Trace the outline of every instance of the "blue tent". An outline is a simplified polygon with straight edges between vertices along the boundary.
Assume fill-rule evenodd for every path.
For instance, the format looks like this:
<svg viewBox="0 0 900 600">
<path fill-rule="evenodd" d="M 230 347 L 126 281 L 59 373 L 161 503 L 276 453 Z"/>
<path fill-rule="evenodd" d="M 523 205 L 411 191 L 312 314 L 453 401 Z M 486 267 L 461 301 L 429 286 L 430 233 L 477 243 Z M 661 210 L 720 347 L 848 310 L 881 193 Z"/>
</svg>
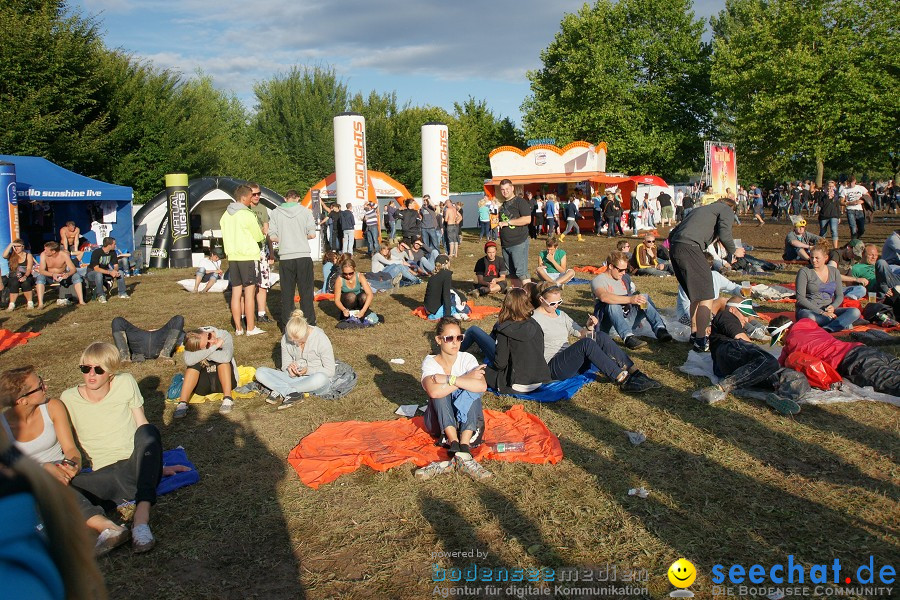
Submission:
<svg viewBox="0 0 900 600">
<path fill-rule="evenodd" d="M 16 194 L 20 207 L 27 203 L 44 202 L 52 208 L 53 222 L 39 227 L 20 221 L 20 230 L 24 237 L 37 237 L 39 230 L 43 240 L 29 239 L 34 253 L 41 253 L 43 241 L 52 239 L 58 241 L 58 231 L 68 221 L 74 221 L 81 230 L 83 236 L 93 243 L 101 242 L 91 230 L 91 213 L 103 215 L 104 210 L 110 217 L 115 202 L 115 218 L 110 235 L 117 240 L 117 249 L 121 252 L 134 252 L 134 233 L 132 208 L 133 188 L 102 182 L 74 173 L 43 158 L 27 156 L 0 155 L 0 160 L 14 164 L 16 171 Z"/>
</svg>

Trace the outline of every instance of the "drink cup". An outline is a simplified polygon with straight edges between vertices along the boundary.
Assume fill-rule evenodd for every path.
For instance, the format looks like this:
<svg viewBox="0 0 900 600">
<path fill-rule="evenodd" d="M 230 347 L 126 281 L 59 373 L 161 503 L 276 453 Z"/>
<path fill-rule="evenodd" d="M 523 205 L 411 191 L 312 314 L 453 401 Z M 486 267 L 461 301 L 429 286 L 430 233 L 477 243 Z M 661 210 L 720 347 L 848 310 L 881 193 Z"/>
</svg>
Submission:
<svg viewBox="0 0 900 600">
<path fill-rule="evenodd" d="M 868 292 L 868 303 L 872 303 L 876 302 L 876 293 L 874 292 Z"/>
<path fill-rule="evenodd" d="M 741 292 L 742 296 L 747 297 L 751 297 L 751 285 L 750 281 L 741 281 Z"/>
</svg>

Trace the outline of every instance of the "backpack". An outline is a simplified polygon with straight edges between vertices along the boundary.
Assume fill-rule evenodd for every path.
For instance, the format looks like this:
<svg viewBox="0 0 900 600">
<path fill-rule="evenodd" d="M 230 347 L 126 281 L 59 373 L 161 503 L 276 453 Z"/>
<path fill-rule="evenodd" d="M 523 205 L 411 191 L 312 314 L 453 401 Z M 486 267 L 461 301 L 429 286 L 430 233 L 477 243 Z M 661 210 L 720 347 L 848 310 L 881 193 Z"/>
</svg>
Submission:
<svg viewBox="0 0 900 600">
<path fill-rule="evenodd" d="M 333 400 L 338 399 L 348 394 L 357 385 L 357 375 L 350 365 L 337 359 L 335 366 L 335 374 L 331 381 L 331 384 L 328 391 L 322 394 L 318 394 L 315 396 L 328 400 Z"/>
</svg>

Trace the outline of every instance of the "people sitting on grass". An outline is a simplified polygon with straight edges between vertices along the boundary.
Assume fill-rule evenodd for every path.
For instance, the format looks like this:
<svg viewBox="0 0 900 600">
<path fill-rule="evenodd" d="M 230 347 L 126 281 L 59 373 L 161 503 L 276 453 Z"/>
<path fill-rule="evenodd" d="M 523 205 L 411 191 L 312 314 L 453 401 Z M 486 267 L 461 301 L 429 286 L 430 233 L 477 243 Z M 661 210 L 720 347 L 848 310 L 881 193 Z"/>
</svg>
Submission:
<svg viewBox="0 0 900 600">
<path fill-rule="evenodd" d="M 324 252 L 322 259 L 322 264 L 323 284 L 319 294 L 332 293 L 335 279 L 339 277 L 339 271 L 336 266 L 342 258 L 342 254 L 334 250 L 329 250 Z"/>
<path fill-rule="evenodd" d="M 184 316 L 176 315 L 160 328 L 147 330 L 141 329 L 122 317 L 115 317 L 111 323 L 113 341 L 119 353 L 120 362 L 142 362 L 148 359 L 171 359 L 177 347 L 183 343 L 185 338 L 184 327 Z"/>
<path fill-rule="evenodd" d="M 201 292 L 206 293 L 214 286 L 216 282 L 222 278 L 224 274 L 221 265 L 222 256 L 220 250 L 213 248 L 210 251 L 208 256 L 200 260 L 195 276 L 195 283 L 193 293 Z M 201 282 L 206 284 L 204 288 L 200 290 Z"/>
<path fill-rule="evenodd" d="M 745 332 L 745 328 L 751 317 L 758 316 L 753 307 L 751 300 L 735 294 L 727 299 L 725 306 L 717 312 L 711 323 L 710 348 L 713 365 L 714 374 L 721 379 L 718 383 L 698 391 L 692 396 L 703 402 L 710 404 L 724 400 L 727 395 L 736 389 L 758 387 L 770 390 L 779 382 L 777 374 L 781 367 L 773 355 L 754 343 Z M 800 406 L 792 399 L 769 393 L 765 399 L 766 403 L 781 414 L 792 415 L 800 413 Z"/>
<path fill-rule="evenodd" d="M 543 333 L 539 324 L 532 318 L 533 310 L 528 292 L 521 288 L 511 288 L 506 293 L 497 322 L 490 337 L 478 328 L 473 327 L 469 330 L 478 330 L 468 338 L 480 346 L 485 357 L 490 361 L 485 374 L 489 386 L 503 394 L 529 392 L 552 380 L 549 368 L 543 358 L 544 346 Z M 492 350 L 494 354 L 492 358 L 488 356 Z M 496 340 L 495 349 L 492 341 Z"/>
<path fill-rule="evenodd" d="M 266 402 L 275 405 L 280 409 L 288 408 L 301 401 L 305 394 L 321 394 L 329 391 L 335 372 L 335 360 L 332 345 L 324 331 L 316 326 L 309 325 L 301 309 L 293 311 L 285 327 L 285 331 L 280 343 L 281 351 L 281 370 L 264 367 L 257 368 L 255 378 L 258 383 L 266 388 Z"/>
<path fill-rule="evenodd" d="M 507 279 L 508 271 L 503 257 L 498 254 L 497 245 L 494 241 L 489 241 L 484 244 L 485 255 L 476 262 L 474 270 L 476 277 L 476 296 L 484 296 L 494 293 L 502 293 L 506 291 L 508 284 Z"/>
<path fill-rule="evenodd" d="M 450 258 L 446 255 L 439 255 L 435 260 L 435 272 L 429 279 L 425 290 L 424 301 L 424 307 L 429 319 L 434 320 L 439 319 L 444 316 L 454 316 L 460 320 L 465 321 L 469 319 L 468 314 L 471 310 L 464 300 L 460 293 L 452 288 L 452 272 L 450 268 Z"/>
<path fill-rule="evenodd" d="M 670 263 L 659 259 L 658 256 L 657 241 L 655 236 L 651 234 L 646 234 L 642 243 L 638 244 L 628 261 L 629 269 L 629 273 L 633 275 L 644 276 L 653 276 L 664 277 L 672 275 L 673 271 Z"/>
<path fill-rule="evenodd" d="M 772 344 L 782 341 L 783 349 L 778 362 L 783 365 L 792 352 L 801 352 L 823 360 L 836 370 L 843 378 L 860 387 L 871 387 L 878 392 L 900 397 L 900 359 L 858 342 L 849 342 L 841 341 L 810 319 L 800 319 L 795 322 L 785 316 L 778 316 L 769 323 L 769 331 L 772 336 Z"/>
<path fill-rule="evenodd" d="M 9 274 L 4 284 L 8 289 L 10 298 L 7 310 L 13 312 L 18 294 L 23 293 L 26 299 L 28 309 L 34 308 L 33 296 L 34 280 L 32 273 L 34 265 L 34 258 L 25 248 L 24 242 L 20 239 L 14 239 L 3 252 L 3 259 L 8 260 Z"/>
<path fill-rule="evenodd" d="M 593 366 L 627 392 L 641 392 L 661 387 L 660 383 L 643 374 L 607 334 L 596 330 L 598 319 L 594 316 L 589 316 L 585 327 L 581 327 L 567 314 L 559 308 L 562 303 L 562 288 L 554 283 L 545 282 L 532 287 L 533 318 L 541 327 L 544 343 L 543 356 L 548 365 L 553 380 L 565 380 L 587 371 Z M 580 338 L 573 344 L 568 343 L 571 337 Z"/>
<path fill-rule="evenodd" d="M 204 396 L 216 393 L 223 393 L 223 400 L 218 412 L 225 414 L 232 412 L 234 403 L 231 393 L 237 384 L 236 366 L 233 359 L 234 355 L 233 338 L 229 332 L 209 326 L 189 331 L 185 336 L 183 357 L 186 367 L 183 381 L 174 415 L 176 419 L 186 416 L 190 399 L 193 395 Z"/>
<path fill-rule="evenodd" d="M 483 442 L 485 424 L 481 396 L 487 389 L 484 365 L 480 365 L 474 355 L 459 350 L 463 337 L 459 322 L 452 317 L 442 317 L 437 324 L 434 337 L 439 349 L 438 354 L 426 356 L 422 363 L 421 384 L 429 399 L 424 418 L 425 429 L 447 449 L 450 459 L 446 461 L 438 461 L 416 470 L 415 477 L 423 481 L 456 470 L 466 474 L 476 480 L 488 479 L 493 475 L 473 459 L 470 451 Z"/>
<path fill-rule="evenodd" d="M 107 303 L 105 283 L 107 279 L 117 284 L 119 298 L 129 299 L 126 288 L 124 272 L 120 270 L 116 250 L 116 240 L 111 237 L 105 237 L 102 242 L 102 246 L 92 251 L 91 258 L 87 273 L 87 278 L 94 288 L 94 297 L 102 304 Z"/>
<path fill-rule="evenodd" d="M 809 318 L 831 333 L 851 328 L 856 320 L 860 318 L 860 311 L 855 308 L 841 308 L 844 299 L 843 286 L 838 268 L 827 266 L 829 246 L 823 241 L 813 247 L 810 252 L 811 267 L 801 267 L 796 277 L 796 319 Z"/>
<path fill-rule="evenodd" d="M 809 252 L 813 246 L 824 238 L 813 234 L 806 230 L 807 223 L 805 219 L 801 218 L 794 222 L 793 229 L 786 235 L 784 246 L 783 259 L 787 261 L 794 261 L 798 260 L 809 261 Z"/>
<path fill-rule="evenodd" d="M 417 267 L 418 272 L 424 275 L 429 275 L 434 272 L 434 262 L 440 252 L 436 249 L 428 249 L 422 239 L 417 238 L 410 240 L 406 243 L 408 253 L 411 258 L 410 262 Z"/>
<path fill-rule="evenodd" d="M 63 391 L 61 399 L 67 410 L 80 447 L 84 452 L 84 464 L 77 467 L 90 466 L 92 471 L 77 470 L 69 485 L 80 492 L 79 497 L 83 512 L 101 516 L 105 514 L 103 503 L 121 504 L 132 500 L 135 504 L 131 534 L 133 551 L 139 553 L 151 550 L 156 542 L 149 525 L 151 507 L 156 501 L 156 491 L 163 474 L 161 437 L 158 429 L 148 422 L 143 409 L 144 400 L 134 376 L 121 371 L 117 348 L 110 343 L 94 342 L 82 353 L 79 367 L 83 376 L 83 384 Z"/>
<path fill-rule="evenodd" d="M 48 284 L 55 283 L 59 284 L 59 295 L 57 305 L 69 305 L 69 300 L 65 297 L 73 292 L 80 305 L 85 305 L 82 284 L 82 278 L 68 253 L 62 249 L 59 243 L 53 241 L 49 241 L 44 244 L 44 249 L 39 258 L 37 266 L 36 287 L 38 304 L 37 308 L 43 308 L 45 291 Z"/>
<path fill-rule="evenodd" d="M 667 342 L 672 339 L 662 318 L 648 294 L 639 294 L 627 271 L 628 263 L 626 255 L 620 252 L 613 252 L 607 259 L 608 270 L 596 276 L 591 284 L 595 299 L 594 314 L 598 317 L 600 330 L 608 334 L 614 329 L 628 349 L 635 349 L 643 346 L 647 343 L 635 335 L 634 331 L 644 319 L 648 321 L 658 341 Z"/>
<path fill-rule="evenodd" d="M 355 260 L 351 257 L 344 257 L 337 267 L 340 271 L 340 276 L 335 280 L 333 290 L 335 307 L 340 311 L 340 320 L 347 320 L 353 317 L 363 320 L 367 315 L 374 298 L 374 294 L 371 287 L 363 274 L 357 271 Z"/>
<path fill-rule="evenodd" d="M 561 286 L 569 282 L 575 277 L 575 270 L 567 268 L 567 256 L 565 251 L 559 248 L 559 239 L 554 235 L 549 235 L 546 241 L 546 250 L 539 252 L 539 264 L 536 271 L 537 279 L 541 281 L 555 283 Z"/>
<path fill-rule="evenodd" d="M 372 273 L 386 272 L 392 278 L 398 275 L 404 280 L 414 284 L 421 283 L 421 280 L 412 272 L 403 259 L 393 253 L 394 246 L 390 242 L 381 246 L 379 250 L 373 255 L 371 263 Z"/>
</svg>

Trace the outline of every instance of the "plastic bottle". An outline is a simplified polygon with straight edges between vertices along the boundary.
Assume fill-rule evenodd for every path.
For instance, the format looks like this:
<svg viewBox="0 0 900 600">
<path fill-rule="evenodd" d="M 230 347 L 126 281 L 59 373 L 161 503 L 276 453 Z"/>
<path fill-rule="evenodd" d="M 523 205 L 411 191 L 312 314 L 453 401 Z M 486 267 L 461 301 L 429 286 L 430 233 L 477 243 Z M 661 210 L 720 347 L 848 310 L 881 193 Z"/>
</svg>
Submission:
<svg viewBox="0 0 900 600">
<path fill-rule="evenodd" d="M 497 443 L 491 444 L 491 448 L 497 453 L 516 452 L 520 452 L 524 451 L 525 446 L 524 442 L 499 442 Z"/>
</svg>

